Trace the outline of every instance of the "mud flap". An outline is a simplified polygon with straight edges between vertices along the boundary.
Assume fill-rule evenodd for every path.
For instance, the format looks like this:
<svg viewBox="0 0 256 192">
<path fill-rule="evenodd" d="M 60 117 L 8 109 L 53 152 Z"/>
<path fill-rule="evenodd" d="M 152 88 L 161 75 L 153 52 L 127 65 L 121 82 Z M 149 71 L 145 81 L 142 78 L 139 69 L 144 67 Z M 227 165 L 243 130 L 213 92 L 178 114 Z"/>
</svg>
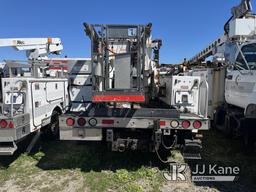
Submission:
<svg viewBox="0 0 256 192">
<path fill-rule="evenodd" d="M 17 146 L 15 142 L 12 137 L 0 137 L 0 155 L 7 155 L 5 156 L 13 155 L 16 150 L 17 150 Z"/>
<path fill-rule="evenodd" d="M 183 149 L 183 155 L 184 159 L 193 160 L 199 160 L 201 159 L 201 155 L 200 152 L 201 154 L 202 145 L 201 140 L 185 140 L 185 145 Z"/>
</svg>

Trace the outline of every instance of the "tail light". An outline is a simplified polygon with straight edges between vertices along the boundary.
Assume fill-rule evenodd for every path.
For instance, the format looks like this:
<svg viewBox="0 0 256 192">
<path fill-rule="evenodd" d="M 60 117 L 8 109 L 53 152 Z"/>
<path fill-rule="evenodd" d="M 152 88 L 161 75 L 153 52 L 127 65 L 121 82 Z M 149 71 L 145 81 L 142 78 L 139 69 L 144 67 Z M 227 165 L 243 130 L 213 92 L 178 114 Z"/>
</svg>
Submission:
<svg viewBox="0 0 256 192">
<path fill-rule="evenodd" d="M 197 129 L 201 128 L 202 125 L 201 121 L 194 121 L 193 126 L 196 130 Z"/>
<path fill-rule="evenodd" d="M 9 128 L 12 128 L 10 129 L 14 128 L 14 124 L 11 120 L 10 122 L 9 124 Z"/>
<path fill-rule="evenodd" d="M 86 124 L 86 120 L 84 118 L 80 118 L 77 120 L 77 124 L 80 126 L 84 126 Z"/>
<path fill-rule="evenodd" d="M 186 129 L 190 127 L 190 122 L 191 121 L 185 120 L 183 121 L 182 122 L 182 127 Z"/>
<path fill-rule="evenodd" d="M 172 122 L 171 120 L 170 126 L 173 128 L 177 128 L 179 126 L 179 122 L 177 120 L 173 120 Z"/>
<path fill-rule="evenodd" d="M 97 120 L 95 118 L 91 118 L 89 121 L 89 125 L 93 127 L 95 127 L 97 124 Z"/>
<path fill-rule="evenodd" d="M 69 118 L 66 120 L 66 124 L 69 126 L 73 126 L 75 124 L 75 120 L 73 118 Z"/>
<path fill-rule="evenodd" d="M 2 128 L 6 128 L 8 124 L 6 120 L 1 120 L 0 123 L 0 127 Z"/>
</svg>

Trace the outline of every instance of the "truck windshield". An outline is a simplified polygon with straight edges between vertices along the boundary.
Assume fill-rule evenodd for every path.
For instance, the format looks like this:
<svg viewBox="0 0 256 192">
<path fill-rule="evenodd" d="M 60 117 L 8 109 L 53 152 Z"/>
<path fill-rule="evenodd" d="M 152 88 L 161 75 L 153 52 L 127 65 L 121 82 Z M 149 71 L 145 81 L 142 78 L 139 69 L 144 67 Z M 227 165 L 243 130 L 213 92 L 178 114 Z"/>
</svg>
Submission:
<svg viewBox="0 0 256 192">
<path fill-rule="evenodd" d="M 252 70 L 256 70 L 256 43 L 252 43 L 254 44 L 249 44 L 242 47 L 242 49 L 241 49 L 244 56 L 248 64 L 250 69 Z M 245 62 L 240 52 L 239 54 L 236 61 L 237 67 L 237 68 L 244 69 L 248 69 L 248 67 L 247 67 Z"/>
</svg>

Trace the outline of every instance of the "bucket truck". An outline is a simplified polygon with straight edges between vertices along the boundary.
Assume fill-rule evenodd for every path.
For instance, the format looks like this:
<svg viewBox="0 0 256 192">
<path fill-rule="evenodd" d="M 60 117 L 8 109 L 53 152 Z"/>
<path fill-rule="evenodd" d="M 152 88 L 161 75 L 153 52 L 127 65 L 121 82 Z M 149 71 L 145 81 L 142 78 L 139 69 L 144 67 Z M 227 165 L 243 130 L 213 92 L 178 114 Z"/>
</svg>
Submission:
<svg viewBox="0 0 256 192">
<path fill-rule="evenodd" d="M 69 100 L 67 88 L 68 86 L 68 79 L 60 74 L 57 76 L 50 76 L 48 72 L 50 68 L 54 67 L 53 63 L 46 64 L 44 60 L 48 59 L 48 54 L 59 54 L 63 47 L 59 38 L 18 38 L 16 39 L 0 39 L 0 47 L 6 46 L 10 46 L 20 51 L 26 51 L 28 59 L 26 62 L 18 61 L 5 61 L 7 67 L 8 73 L 4 73 L 5 77 L 1 78 L 2 102 L 2 107 L 0 119 L 0 155 L 11 155 L 18 149 L 16 144 L 32 133 L 39 133 L 39 130 L 43 128 L 45 132 L 52 136 L 58 136 L 58 115 L 65 111 Z M 33 141 L 41 134 L 35 134 Z"/>
<path fill-rule="evenodd" d="M 199 101 L 205 101 L 204 97 L 200 99 L 199 92 L 201 89 L 199 82 L 201 78 L 195 77 L 191 77 L 188 81 L 181 77 L 175 77 L 173 81 L 175 88 L 173 92 L 177 99 L 173 101 L 174 105 L 181 106 L 184 104 L 183 110 L 175 106 L 163 107 L 156 102 L 152 103 L 152 99 L 158 95 L 156 87 L 157 76 L 156 71 L 159 61 L 159 50 L 161 46 L 161 40 L 152 40 L 151 33 L 152 24 L 142 25 L 115 25 L 90 24 L 84 23 L 85 31 L 91 40 L 91 59 L 88 66 L 81 72 L 77 71 L 80 77 L 85 77 L 81 84 L 91 86 L 91 102 L 87 103 L 82 99 L 85 93 L 80 91 L 81 97 L 74 102 L 83 107 L 79 109 L 73 107 L 59 117 L 60 135 L 60 140 L 95 141 L 106 141 L 112 151 L 116 151 L 123 152 L 127 150 L 149 150 L 157 153 L 159 158 L 163 160 L 158 153 L 160 147 L 171 149 L 178 146 L 183 146 L 185 159 L 200 159 L 201 139 L 200 133 L 209 130 L 209 125 L 207 115 L 199 110 Z M 86 80 L 90 74 L 91 82 Z M 205 110 L 208 107 L 204 105 Z M 188 99 L 188 103 L 184 100 Z"/>
<path fill-rule="evenodd" d="M 225 34 L 216 40 L 196 55 L 186 63 L 187 67 L 192 69 L 189 73 L 194 76 L 200 76 L 208 81 L 212 92 L 209 97 L 210 114 L 214 125 L 219 129 L 223 131 L 226 135 L 235 137 L 242 136 L 244 143 L 247 148 L 252 148 L 256 138 L 256 131 L 255 127 L 256 119 L 256 16 L 252 12 L 252 8 L 250 0 L 242 0 L 241 4 L 232 8 L 232 16 L 227 22 L 224 27 Z M 212 61 L 204 62 L 209 56 L 212 56 Z"/>
</svg>

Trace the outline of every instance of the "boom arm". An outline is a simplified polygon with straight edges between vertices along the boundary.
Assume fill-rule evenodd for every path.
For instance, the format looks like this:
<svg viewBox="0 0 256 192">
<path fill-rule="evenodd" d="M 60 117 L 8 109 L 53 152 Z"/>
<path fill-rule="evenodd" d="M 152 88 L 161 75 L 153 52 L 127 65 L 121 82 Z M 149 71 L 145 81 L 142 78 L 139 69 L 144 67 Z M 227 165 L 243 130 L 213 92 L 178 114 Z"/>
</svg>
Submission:
<svg viewBox="0 0 256 192">
<path fill-rule="evenodd" d="M 212 43 L 206 48 L 204 49 L 199 53 L 189 60 L 188 59 L 188 63 L 192 65 L 199 61 L 203 61 L 204 60 L 208 57 L 212 55 L 213 55 L 213 54 L 216 49 L 216 47 L 218 47 L 224 44 L 227 40 L 227 36 L 225 35 L 223 35 L 223 36 L 219 38 Z"/>
<path fill-rule="evenodd" d="M 247 16 L 248 14 L 252 15 L 252 8 L 251 1 L 249 0 L 241 0 L 241 1 L 240 5 L 233 7 L 231 11 L 232 12 L 232 16 L 231 17 L 227 22 L 224 27 L 225 34 L 213 42 L 204 49 L 197 54 L 189 60 L 188 59 L 188 64 L 191 65 L 193 65 L 197 63 L 198 62 L 204 61 L 206 58 L 215 54 L 217 49 L 221 46 L 226 42 L 228 41 L 230 37 L 229 32 L 230 22 L 234 20 L 239 18 L 243 18 Z"/>
<path fill-rule="evenodd" d="M 27 57 L 31 60 L 46 59 L 49 54 L 60 54 L 63 47 L 60 38 L 10 38 L 6 39 L 0 39 L 0 47 L 6 47 L 10 46 L 19 51 L 26 51 Z"/>
</svg>

